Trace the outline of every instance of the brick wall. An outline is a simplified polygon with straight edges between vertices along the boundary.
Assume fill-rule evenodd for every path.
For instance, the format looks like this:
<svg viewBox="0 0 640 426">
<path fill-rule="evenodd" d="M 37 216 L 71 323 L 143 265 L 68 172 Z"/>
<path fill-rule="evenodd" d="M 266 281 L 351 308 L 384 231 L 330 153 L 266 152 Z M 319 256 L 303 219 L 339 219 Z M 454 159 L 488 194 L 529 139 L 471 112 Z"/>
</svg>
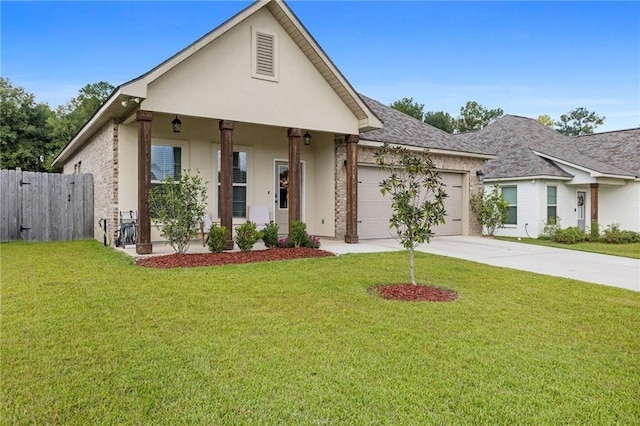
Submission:
<svg viewBox="0 0 640 426">
<path fill-rule="evenodd" d="M 335 186 L 336 199 L 335 218 L 335 237 L 342 240 L 346 233 L 346 168 L 344 164 L 346 157 L 346 145 L 343 137 L 335 139 Z M 484 160 L 461 156 L 434 154 L 430 154 L 437 168 L 444 171 L 461 172 L 466 172 L 466 176 L 469 193 L 464 198 L 470 202 L 470 195 L 481 190 L 483 184 L 476 175 L 476 171 L 483 169 Z M 361 146 L 358 147 L 358 164 L 375 164 L 375 158 L 374 154 L 377 148 Z M 479 219 L 471 210 L 469 204 L 469 235 L 481 235 L 481 227 Z"/>
<path fill-rule="evenodd" d="M 77 151 L 66 161 L 63 167 L 63 173 L 68 174 L 79 172 L 92 174 L 94 185 L 94 236 L 99 242 L 103 240 L 103 231 L 98 225 L 99 219 L 108 219 L 108 232 L 112 245 L 118 226 L 118 125 L 111 121 L 97 132 Z"/>
</svg>

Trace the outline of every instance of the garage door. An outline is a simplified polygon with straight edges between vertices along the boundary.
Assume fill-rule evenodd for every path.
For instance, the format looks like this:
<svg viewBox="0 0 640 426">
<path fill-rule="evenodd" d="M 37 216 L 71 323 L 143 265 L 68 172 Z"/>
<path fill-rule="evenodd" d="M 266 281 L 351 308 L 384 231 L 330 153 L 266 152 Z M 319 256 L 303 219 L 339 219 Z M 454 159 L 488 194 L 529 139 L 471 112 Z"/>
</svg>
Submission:
<svg viewBox="0 0 640 426">
<path fill-rule="evenodd" d="M 388 225 L 392 213 L 390 196 L 383 197 L 380 191 L 379 183 L 388 176 L 388 172 L 376 167 L 361 166 L 358 170 L 358 234 L 360 239 L 392 238 L 394 235 Z M 435 235 L 462 235 L 462 180 L 463 174 L 441 172 L 440 175 L 446 187 L 447 197 L 444 201 L 447 215 L 445 224 L 437 226 L 433 228 Z"/>
</svg>

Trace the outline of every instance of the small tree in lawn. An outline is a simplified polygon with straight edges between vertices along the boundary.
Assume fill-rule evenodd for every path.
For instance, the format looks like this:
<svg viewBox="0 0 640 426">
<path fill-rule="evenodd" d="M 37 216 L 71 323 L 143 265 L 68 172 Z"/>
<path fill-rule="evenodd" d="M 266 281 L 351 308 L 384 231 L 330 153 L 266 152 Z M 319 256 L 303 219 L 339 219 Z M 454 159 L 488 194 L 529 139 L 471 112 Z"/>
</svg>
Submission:
<svg viewBox="0 0 640 426">
<path fill-rule="evenodd" d="M 149 201 L 151 216 L 155 224 L 160 227 L 162 236 L 166 239 L 175 251 L 182 254 L 188 250 L 191 238 L 197 232 L 205 210 L 206 186 L 198 172 L 194 175 L 190 175 L 185 171 L 180 175 L 180 180 L 176 181 L 170 176 L 163 180 L 161 184 L 150 190 Z"/>
<path fill-rule="evenodd" d="M 445 222 L 445 213 L 444 200 L 447 195 L 444 189 L 444 185 L 438 175 L 427 150 L 419 152 L 411 151 L 405 147 L 393 146 L 385 143 L 383 147 L 375 153 L 376 163 L 381 166 L 389 172 L 389 177 L 380 182 L 381 194 L 391 196 L 393 213 L 389 222 L 389 227 L 396 229 L 396 238 L 409 253 L 410 257 L 410 276 L 412 285 L 416 285 L 414 262 L 414 251 L 417 246 L 425 242 L 429 243 L 432 232 L 432 227 Z"/>
<path fill-rule="evenodd" d="M 471 203 L 472 211 L 478 216 L 482 226 L 483 235 L 494 236 L 496 230 L 502 227 L 506 224 L 508 216 L 508 204 L 503 198 L 502 193 L 498 184 L 494 184 L 489 192 L 484 189 L 471 196 Z"/>
</svg>

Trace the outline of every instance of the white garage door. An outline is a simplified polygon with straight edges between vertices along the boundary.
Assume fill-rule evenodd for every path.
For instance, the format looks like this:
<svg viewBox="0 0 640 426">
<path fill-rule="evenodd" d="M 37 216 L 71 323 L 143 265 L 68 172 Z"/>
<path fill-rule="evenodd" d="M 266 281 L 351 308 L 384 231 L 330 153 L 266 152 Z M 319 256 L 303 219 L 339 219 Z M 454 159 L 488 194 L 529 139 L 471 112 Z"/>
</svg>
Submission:
<svg viewBox="0 0 640 426">
<path fill-rule="evenodd" d="M 360 166 L 358 170 L 358 234 L 360 239 L 390 238 L 395 235 L 388 225 L 392 213 L 390 196 L 382 197 L 379 184 L 389 173 L 377 167 Z M 433 228 L 435 235 L 462 235 L 462 180 L 463 174 L 440 172 L 442 180 L 446 186 L 447 197 L 445 201 L 446 215 L 446 223 Z"/>
</svg>

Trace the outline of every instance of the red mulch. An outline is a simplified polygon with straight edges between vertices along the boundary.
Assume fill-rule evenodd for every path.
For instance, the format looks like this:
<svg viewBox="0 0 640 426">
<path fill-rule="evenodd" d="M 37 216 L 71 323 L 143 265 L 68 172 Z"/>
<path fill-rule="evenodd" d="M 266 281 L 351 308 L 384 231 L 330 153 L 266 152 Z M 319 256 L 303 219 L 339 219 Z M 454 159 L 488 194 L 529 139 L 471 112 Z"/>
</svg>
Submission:
<svg viewBox="0 0 640 426">
<path fill-rule="evenodd" d="M 396 284 L 388 284 L 378 286 L 374 288 L 384 299 L 407 301 L 421 301 L 442 302 L 455 301 L 458 297 L 457 292 L 451 290 L 428 285 Z"/>
<path fill-rule="evenodd" d="M 334 256 L 332 252 L 309 248 L 271 248 L 264 250 L 257 250 L 244 252 L 240 251 L 217 253 L 185 254 L 174 254 L 137 259 L 137 265 L 142 267 L 163 268 L 207 266 L 216 266 L 234 264 L 240 264 L 271 261 L 295 259 Z"/>
</svg>

